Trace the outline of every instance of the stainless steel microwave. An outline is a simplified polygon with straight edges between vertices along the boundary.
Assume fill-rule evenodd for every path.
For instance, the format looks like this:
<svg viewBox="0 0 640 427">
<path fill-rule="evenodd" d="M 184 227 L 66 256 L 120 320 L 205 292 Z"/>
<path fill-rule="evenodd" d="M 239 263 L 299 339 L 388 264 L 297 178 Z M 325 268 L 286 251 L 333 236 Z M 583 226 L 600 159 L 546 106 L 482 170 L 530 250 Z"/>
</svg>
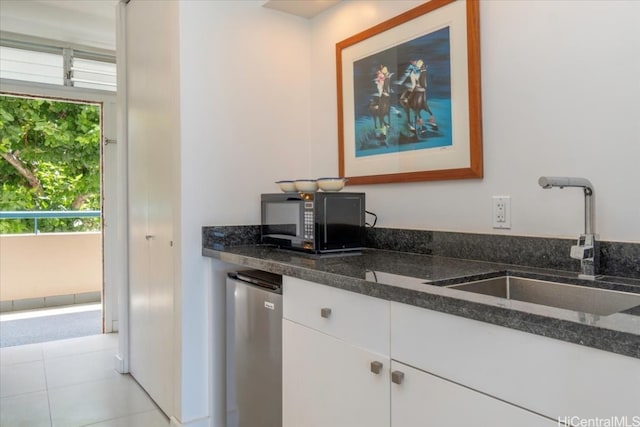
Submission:
<svg viewBox="0 0 640 427">
<path fill-rule="evenodd" d="M 277 193 L 261 195 L 261 235 L 262 243 L 275 245 L 285 248 L 315 253 L 349 251 L 361 249 L 365 243 L 365 194 L 344 192 L 314 192 L 312 193 Z"/>
</svg>

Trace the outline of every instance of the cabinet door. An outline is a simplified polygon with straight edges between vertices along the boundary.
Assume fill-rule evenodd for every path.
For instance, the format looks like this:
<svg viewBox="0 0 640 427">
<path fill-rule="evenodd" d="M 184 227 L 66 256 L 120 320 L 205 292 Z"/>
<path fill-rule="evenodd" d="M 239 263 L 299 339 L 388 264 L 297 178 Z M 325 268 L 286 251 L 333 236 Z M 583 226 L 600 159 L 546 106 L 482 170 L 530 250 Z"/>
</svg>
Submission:
<svg viewBox="0 0 640 427">
<path fill-rule="evenodd" d="M 129 367 L 132 375 L 166 414 L 173 415 L 174 387 L 174 266 L 173 225 L 176 188 L 175 154 L 179 133 L 173 120 L 178 116 L 175 103 L 177 86 L 172 58 L 176 50 L 172 48 L 171 33 L 166 29 L 176 22 L 177 5 L 168 2 L 166 7 L 158 7 L 150 2 L 132 1 L 127 4 L 126 19 L 127 107 L 129 162 L 129 333 L 130 356 Z M 153 68 L 153 64 L 164 64 L 161 70 Z"/>
<path fill-rule="evenodd" d="M 579 414 L 584 419 L 626 417 L 630 420 L 637 415 L 640 399 L 640 359 L 633 358 L 470 319 L 399 303 L 391 302 L 391 354 L 393 358 L 415 367 L 551 418 L 556 419 Z"/>
<path fill-rule="evenodd" d="M 419 426 L 452 427 L 486 426 L 499 427 L 553 427 L 559 423 L 470 389 L 392 360 L 393 382 L 391 386 L 391 427 L 412 427 Z M 397 379 L 399 372 L 403 374 L 402 379 Z"/>
<path fill-rule="evenodd" d="M 283 427 L 388 427 L 390 422 L 389 403 L 389 373 L 390 361 L 388 357 L 378 355 L 317 331 L 285 319 L 283 323 Z M 379 373 L 372 373 L 371 362 L 378 362 L 382 364 Z"/>
</svg>

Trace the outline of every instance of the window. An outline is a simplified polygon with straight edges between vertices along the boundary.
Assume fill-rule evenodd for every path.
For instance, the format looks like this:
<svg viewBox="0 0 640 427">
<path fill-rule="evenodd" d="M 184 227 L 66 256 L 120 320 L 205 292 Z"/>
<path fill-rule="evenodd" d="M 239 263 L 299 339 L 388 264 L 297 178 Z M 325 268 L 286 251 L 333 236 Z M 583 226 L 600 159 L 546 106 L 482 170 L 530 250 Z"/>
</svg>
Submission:
<svg viewBox="0 0 640 427">
<path fill-rule="evenodd" d="M 102 90 L 116 92 L 116 69 L 115 58 L 111 56 L 55 47 L 15 43 L 3 40 L 3 44 L 8 44 L 12 46 L 0 45 L 0 79 L 7 79 Z"/>
<path fill-rule="evenodd" d="M 116 64 L 87 59 L 73 58 L 73 62 L 71 78 L 73 86 L 77 87 L 115 91 L 116 87 Z"/>
<path fill-rule="evenodd" d="M 60 85 L 64 85 L 64 72 L 62 51 L 58 54 L 26 50 L 0 46 L 0 78 Z"/>
</svg>

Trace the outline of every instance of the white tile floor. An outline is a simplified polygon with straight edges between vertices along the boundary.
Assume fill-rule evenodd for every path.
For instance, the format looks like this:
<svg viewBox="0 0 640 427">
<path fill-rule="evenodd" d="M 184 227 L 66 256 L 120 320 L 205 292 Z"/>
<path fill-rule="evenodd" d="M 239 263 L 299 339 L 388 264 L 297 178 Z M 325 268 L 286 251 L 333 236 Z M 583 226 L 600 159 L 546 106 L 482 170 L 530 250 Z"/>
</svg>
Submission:
<svg viewBox="0 0 640 427">
<path fill-rule="evenodd" d="M 4 348 L 0 349 L 0 427 L 79 427 L 84 426 L 107 427 L 160 427 L 169 426 L 168 420 L 131 376 L 118 374 L 113 368 L 118 343 L 117 334 L 105 334 L 86 337 Z"/>
</svg>

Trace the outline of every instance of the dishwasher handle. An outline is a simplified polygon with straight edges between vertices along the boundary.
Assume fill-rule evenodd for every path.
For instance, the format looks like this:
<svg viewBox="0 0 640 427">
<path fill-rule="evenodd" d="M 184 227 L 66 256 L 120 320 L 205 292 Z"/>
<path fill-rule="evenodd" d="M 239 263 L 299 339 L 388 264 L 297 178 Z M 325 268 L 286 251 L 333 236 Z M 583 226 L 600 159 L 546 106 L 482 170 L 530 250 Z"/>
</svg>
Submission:
<svg viewBox="0 0 640 427">
<path fill-rule="evenodd" d="M 272 283 L 252 277 L 244 275 L 240 272 L 232 272 L 228 273 L 228 277 L 234 280 L 246 283 L 268 290 L 279 293 L 283 292 L 280 285 Z"/>
</svg>

